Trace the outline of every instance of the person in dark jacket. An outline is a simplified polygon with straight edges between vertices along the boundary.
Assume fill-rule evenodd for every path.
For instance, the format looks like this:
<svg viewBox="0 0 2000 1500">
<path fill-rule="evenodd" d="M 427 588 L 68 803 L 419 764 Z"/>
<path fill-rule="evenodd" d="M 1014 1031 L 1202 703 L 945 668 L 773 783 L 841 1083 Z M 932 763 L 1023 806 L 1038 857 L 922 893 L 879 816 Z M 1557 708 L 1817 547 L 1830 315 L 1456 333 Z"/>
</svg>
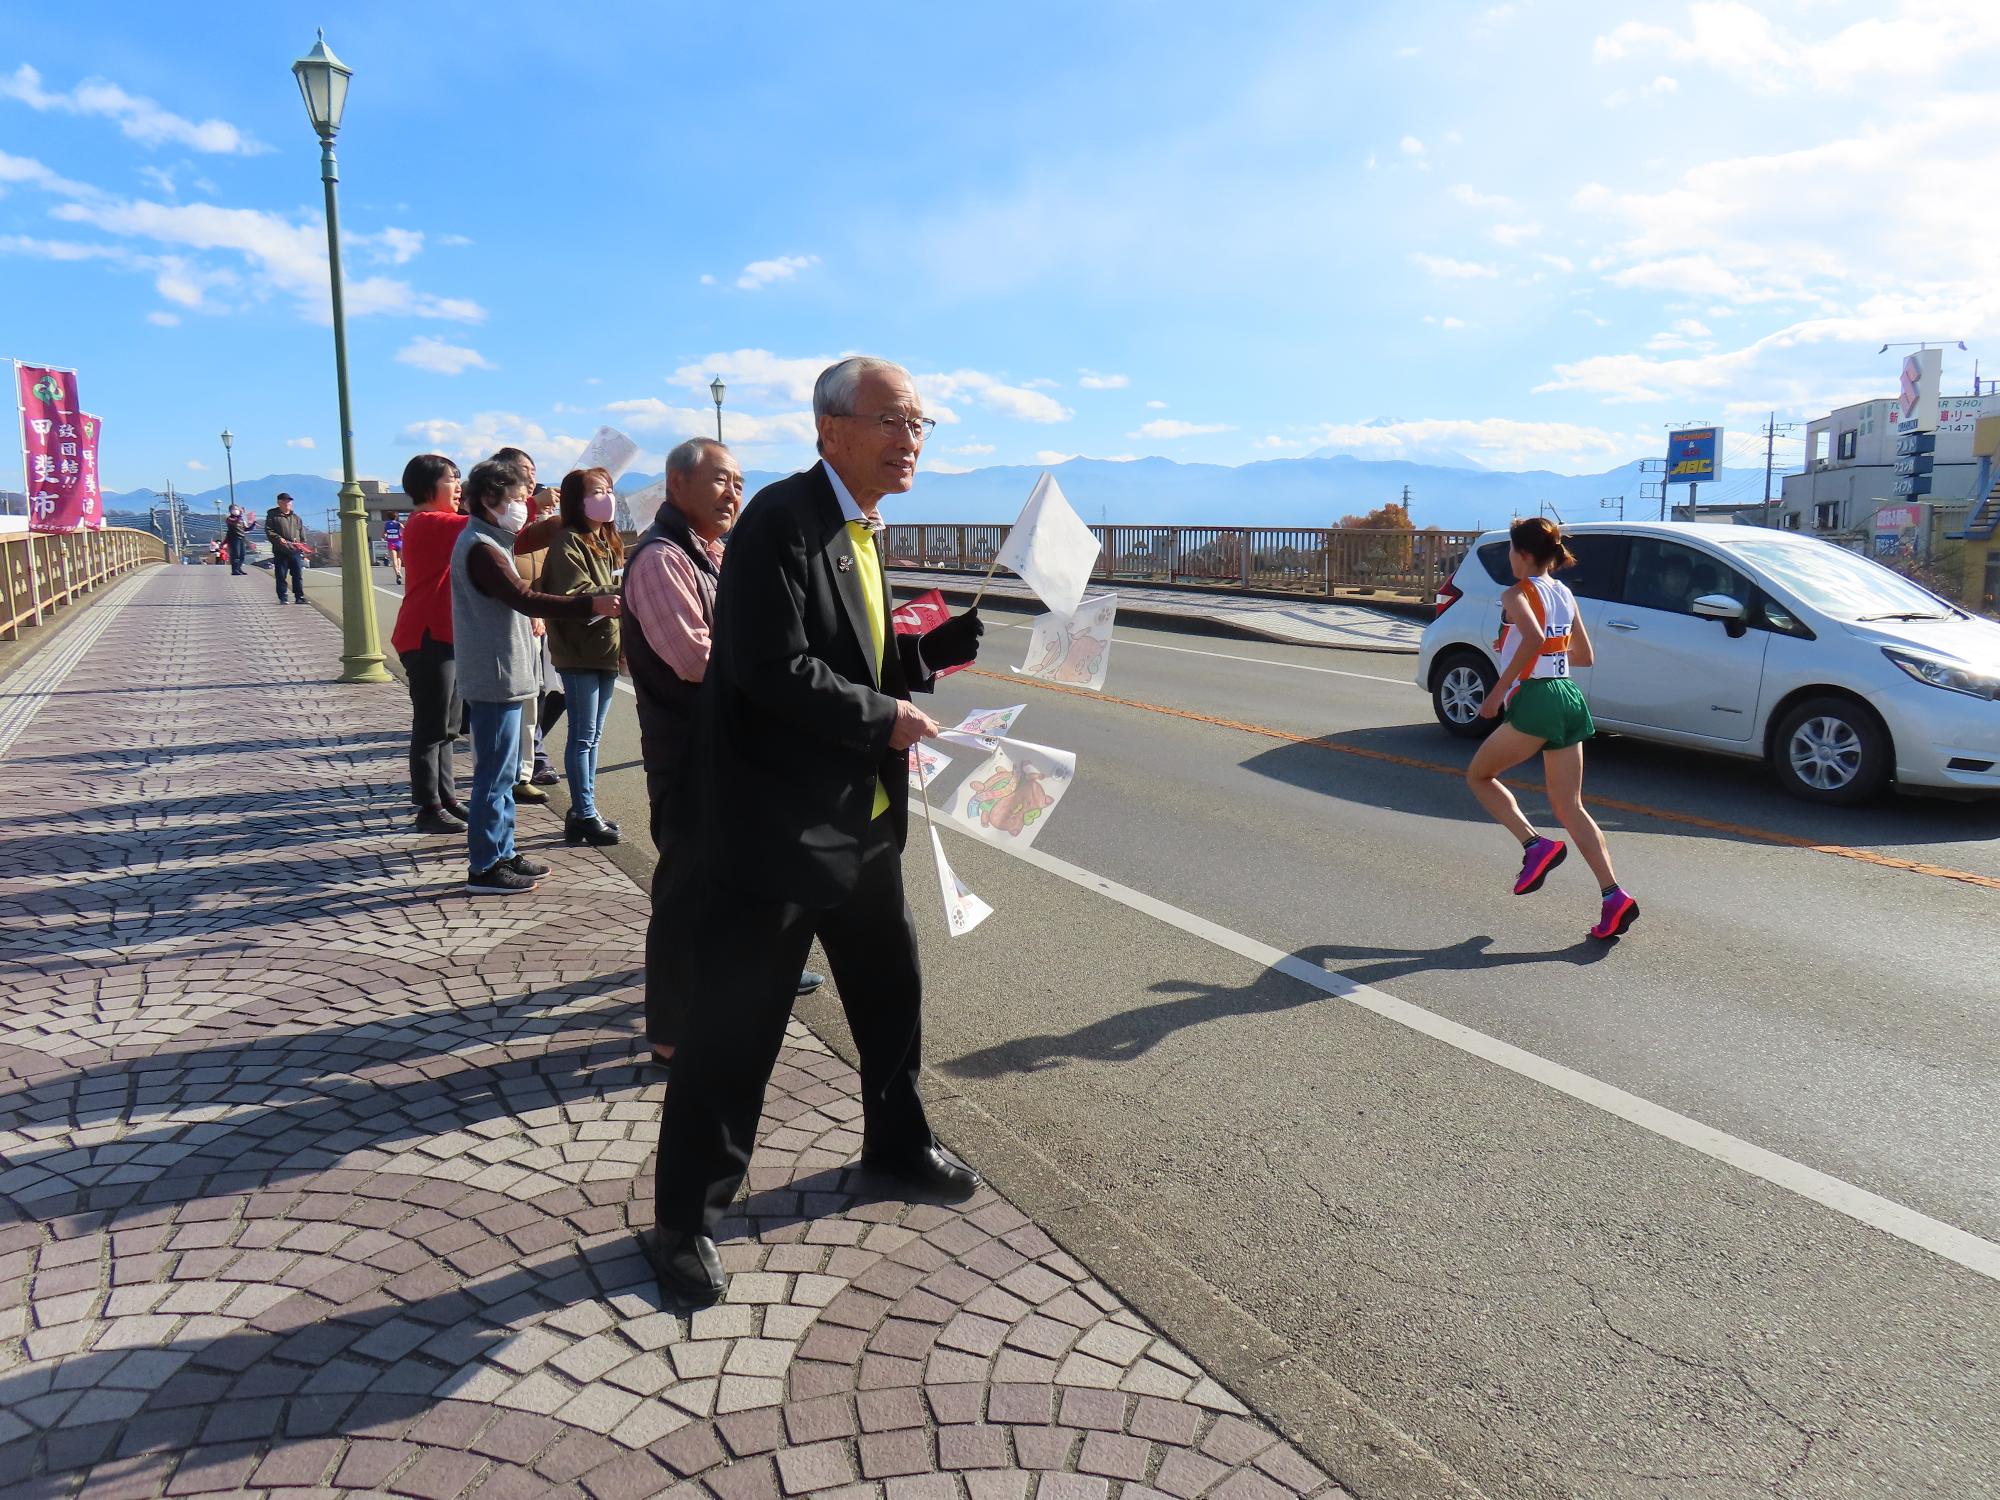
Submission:
<svg viewBox="0 0 2000 1500">
<path fill-rule="evenodd" d="M 622 651 L 620 620 L 593 616 L 585 620 L 551 619 L 546 630 L 549 659 L 560 676 L 569 725 L 565 749 L 565 764 L 572 804 L 565 818 L 564 834 L 567 844 L 613 845 L 620 841 L 620 829 L 600 816 L 595 795 L 599 742 L 614 699 Z M 616 592 L 626 554 L 616 523 L 616 498 L 610 471 L 595 467 L 566 474 L 559 488 L 560 533 L 548 548 L 541 570 L 540 588 L 557 595 Z"/>
<path fill-rule="evenodd" d="M 719 1299 L 726 1287 L 713 1234 L 747 1172 L 764 1094 L 792 1010 L 794 977 L 816 936 L 825 950 L 860 1057 L 863 1169 L 930 1194 L 962 1199 L 979 1189 L 981 1176 L 936 1143 L 919 1094 L 921 991 L 914 924 L 903 889 L 901 851 L 908 825 L 908 748 L 939 727 L 908 700 L 942 669 L 972 662 L 983 627 L 969 611 L 920 636 L 895 634 L 879 538 L 881 499 L 911 489 L 922 444 L 932 426 L 908 372 L 884 360 L 855 357 L 829 367 L 815 384 L 814 409 L 822 462 L 767 487 L 742 511 L 717 583 L 712 647 L 666 822 L 687 850 L 673 861 L 669 955 L 679 992 L 702 999 L 688 1008 L 675 1052 L 656 1162 L 656 1271 L 664 1295 L 699 1304 Z"/>
<path fill-rule="evenodd" d="M 302 554 L 305 547 L 306 535 L 302 518 L 293 510 L 293 498 L 287 493 L 280 492 L 275 498 L 273 509 L 266 514 L 263 524 L 272 555 L 278 602 L 305 604 L 302 577 Z M 288 582 L 292 598 L 288 600 Z"/>
<path fill-rule="evenodd" d="M 225 524 L 225 539 L 226 554 L 233 576 L 242 576 L 245 572 L 244 564 L 247 547 L 248 518 L 240 506 L 233 504 L 228 509 Z"/>
</svg>

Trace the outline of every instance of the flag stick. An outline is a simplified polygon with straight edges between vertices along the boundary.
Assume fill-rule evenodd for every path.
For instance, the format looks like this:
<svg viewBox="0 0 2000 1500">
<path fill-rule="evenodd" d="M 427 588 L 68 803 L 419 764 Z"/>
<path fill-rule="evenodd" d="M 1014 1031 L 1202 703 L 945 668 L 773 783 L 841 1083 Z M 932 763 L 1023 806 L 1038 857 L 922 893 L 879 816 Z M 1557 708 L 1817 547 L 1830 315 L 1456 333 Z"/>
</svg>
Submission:
<svg viewBox="0 0 2000 1500">
<path fill-rule="evenodd" d="M 977 609 L 990 582 L 999 565 L 999 559 L 997 555 L 986 572 L 970 608 L 973 610 Z"/>
</svg>

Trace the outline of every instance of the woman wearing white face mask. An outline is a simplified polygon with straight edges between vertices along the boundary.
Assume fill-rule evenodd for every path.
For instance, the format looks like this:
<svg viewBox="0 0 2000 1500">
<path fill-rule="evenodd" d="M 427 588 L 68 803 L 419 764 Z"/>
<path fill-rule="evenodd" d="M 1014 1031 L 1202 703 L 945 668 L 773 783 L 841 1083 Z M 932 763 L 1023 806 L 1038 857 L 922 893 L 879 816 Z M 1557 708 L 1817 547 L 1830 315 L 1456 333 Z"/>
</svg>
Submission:
<svg viewBox="0 0 2000 1500">
<path fill-rule="evenodd" d="M 525 707 L 533 703 L 539 685 L 539 651 L 530 619 L 571 620 L 618 616 L 617 593 L 560 596 L 526 589 L 511 563 L 512 550 L 526 518 L 531 479 L 526 468 L 495 458 L 475 466 L 466 480 L 462 497 L 470 519 L 452 551 L 451 580 L 458 690 L 470 709 L 475 767 L 467 813 L 470 866 L 467 889 L 476 894 L 522 894 L 533 890 L 548 868 L 515 853 L 513 790 Z"/>
<path fill-rule="evenodd" d="M 620 625 L 616 618 L 554 619 L 549 624 L 550 660 L 561 676 L 568 717 L 564 766 L 573 803 L 565 820 L 565 840 L 571 844 L 611 845 L 620 842 L 618 826 L 601 818 L 595 801 L 595 779 L 602 731 L 612 704 L 621 656 Z M 542 572 L 542 587 L 551 594 L 615 594 L 625 550 L 615 522 L 616 500 L 611 473 L 602 467 L 568 472 L 559 489 L 562 532 L 550 547 Z"/>
</svg>

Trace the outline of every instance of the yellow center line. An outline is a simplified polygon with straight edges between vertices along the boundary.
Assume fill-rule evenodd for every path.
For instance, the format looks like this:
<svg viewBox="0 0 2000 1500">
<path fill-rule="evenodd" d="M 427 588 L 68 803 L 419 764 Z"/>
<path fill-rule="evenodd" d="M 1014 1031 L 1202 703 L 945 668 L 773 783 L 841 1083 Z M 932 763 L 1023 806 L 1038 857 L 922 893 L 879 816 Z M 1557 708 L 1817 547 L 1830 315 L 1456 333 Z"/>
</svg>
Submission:
<svg viewBox="0 0 2000 1500">
<path fill-rule="evenodd" d="M 2000 878 L 1808 838 L 1607 797 L 1591 796 L 1592 805 L 1780 847 L 1796 848 L 1868 865 L 1949 880 L 1988 890 L 2000 890 Z M 1258 724 L 972 667 L 967 672 L 1000 681 L 1112 704 L 1371 761 L 1463 778 L 1464 768 L 1360 746 L 1348 745 Z M 1546 792 L 1540 781 L 1512 778 L 1506 783 L 1514 788 Z"/>
</svg>

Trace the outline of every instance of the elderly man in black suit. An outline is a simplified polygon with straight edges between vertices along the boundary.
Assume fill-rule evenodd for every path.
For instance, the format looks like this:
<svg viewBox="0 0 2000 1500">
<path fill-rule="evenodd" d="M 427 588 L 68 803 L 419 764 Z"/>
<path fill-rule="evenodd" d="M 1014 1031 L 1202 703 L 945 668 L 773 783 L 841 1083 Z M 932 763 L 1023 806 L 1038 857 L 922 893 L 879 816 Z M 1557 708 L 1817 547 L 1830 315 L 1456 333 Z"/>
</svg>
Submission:
<svg viewBox="0 0 2000 1500">
<path fill-rule="evenodd" d="M 778 1056 L 802 964 L 816 935 L 823 946 L 860 1054 L 864 1126 L 862 1166 L 936 1196 L 965 1198 L 982 1184 L 978 1174 L 935 1142 L 919 1095 L 921 986 L 915 930 L 903 890 L 901 854 L 908 823 L 907 749 L 939 726 L 908 700 L 940 670 L 972 661 L 982 629 L 975 611 L 956 616 L 921 637 L 895 635 L 879 538 L 881 499 L 911 489 L 922 444 L 932 427 L 908 372 L 884 360 L 852 357 L 827 368 L 815 383 L 814 406 L 821 463 L 760 490 L 732 530 L 717 592 L 710 662 L 696 702 L 687 764 L 669 816 L 686 844 L 673 891 L 675 981 L 691 1003 L 672 1069 L 657 1161 L 655 1259 L 663 1292 L 696 1304 L 720 1298 L 725 1282 L 712 1235 L 747 1173 L 767 1082 Z"/>
</svg>

